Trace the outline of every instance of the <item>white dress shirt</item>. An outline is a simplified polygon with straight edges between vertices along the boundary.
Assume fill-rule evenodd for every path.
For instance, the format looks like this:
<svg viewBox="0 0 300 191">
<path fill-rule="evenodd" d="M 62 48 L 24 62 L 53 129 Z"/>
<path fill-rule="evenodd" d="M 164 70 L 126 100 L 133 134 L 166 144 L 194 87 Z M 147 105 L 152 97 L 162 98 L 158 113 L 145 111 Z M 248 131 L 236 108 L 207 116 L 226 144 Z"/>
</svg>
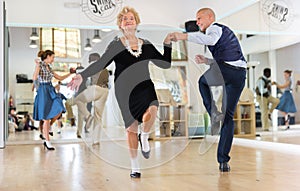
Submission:
<svg viewBox="0 0 300 191">
<path fill-rule="evenodd" d="M 195 43 L 204 45 L 213 46 L 217 43 L 220 38 L 222 34 L 222 28 L 216 25 L 211 24 L 206 30 L 205 34 L 201 32 L 192 32 L 188 33 L 187 32 L 188 36 L 187 40 Z M 228 64 L 235 66 L 246 68 L 247 66 L 246 62 L 242 60 L 239 60 L 235 61 L 224 61 Z M 208 59 L 208 64 L 215 62 L 213 59 Z"/>
</svg>

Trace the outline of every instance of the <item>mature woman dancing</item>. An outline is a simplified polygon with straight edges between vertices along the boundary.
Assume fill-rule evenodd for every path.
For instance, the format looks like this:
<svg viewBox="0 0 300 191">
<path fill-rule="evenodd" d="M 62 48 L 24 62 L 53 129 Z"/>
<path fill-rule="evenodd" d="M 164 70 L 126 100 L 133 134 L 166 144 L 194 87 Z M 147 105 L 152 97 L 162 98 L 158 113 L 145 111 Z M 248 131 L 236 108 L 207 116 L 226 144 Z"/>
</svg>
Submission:
<svg viewBox="0 0 300 191">
<path fill-rule="evenodd" d="M 158 106 L 157 97 L 152 80 L 150 79 L 149 66 L 148 67 L 150 60 L 157 66 L 165 69 L 171 67 L 171 34 L 167 35 L 164 41 L 164 53 L 163 55 L 147 40 L 139 38 L 136 35 L 137 25 L 141 22 L 138 13 L 132 8 L 128 7 L 124 7 L 119 14 L 117 18 L 117 23 L 123 35 L 122 37 L 116 37 L 108 46 L 102 57 L 96 62 L 92 64 L 85 70 L 73 78 L 69 85 L 73 89 L 78 88 L 83 79 L 93 75 L 109 65 L 114 61 L 116 65 L 115 74 L 115 86 L 116 98 L 121 111 L 127 133 L 127 136 L 131 160 L 131 169 L 130 177 L 135 178 L 140 178 L 141 174 L 139 164 L 137 157 L 138 141 L 140 141 L 141 149 L 143 155 L 147 160 L 150 155 L 150 148 L 148 140 L 151 127 L 153 126 L 156 117 Z M 142 123 L 141 134 L 137 135 L 139 123 Z"/>
</svg>

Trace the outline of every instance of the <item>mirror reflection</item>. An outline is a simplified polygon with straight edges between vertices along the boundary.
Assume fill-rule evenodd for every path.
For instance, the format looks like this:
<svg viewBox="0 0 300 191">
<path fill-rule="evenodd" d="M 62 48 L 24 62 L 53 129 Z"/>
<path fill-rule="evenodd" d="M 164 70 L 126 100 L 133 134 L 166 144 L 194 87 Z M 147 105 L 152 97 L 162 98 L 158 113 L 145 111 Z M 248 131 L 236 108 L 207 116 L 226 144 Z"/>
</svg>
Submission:
<svg viewBox="0 0 300 191">
<path fill-rule="evenodd" d="M 259 31 L 255 25 L 251 30 L 244 26 L 237 26 L 236 21 L 241 13 L 246 15 L 255 7 L 260 6 L 259 2 L 251 7 L 218 19 L 220 21 L 226 23 L 234 28 L 242 46 L 243 51 L 248 63 L 246 85 L 234 116 L 236 137 L 269 141 L 299 143 L 293 136 L 298 134 L 298 127 L 300 115 L 298 106 L 300 102 L 299 89 L 300 72 L 297 66 L 298 59 L 297 54 L 300 48 L 299 35 L 291 32 L 297 22 L 295 15 L 280 14 L 276 13 L 276 8 L 264 5 L 259 10 L 269 12 L 270 17 L 263 18 L 264 27 Z M 95 52 L 103 53 L 107 44 L 119 33 L 114 29 L 87 29 L 65 28 L 23 27 L 9 27 L 9 107 L 9 131 L 8 142 L 14 142 L 23 141 L 28 142 L 41 140 L 39 122 L 32 120 L 33 104 L 35 93 L 32 78 L 38 51 L 49 49 L 55 51 L 55 60 L 52 65 L 52 69 L 60 75 L 65 75 L 72 68 L 87 67 L 89 54 Z M 169 90 L 174 101 L 184 105 L 188 108 L 187 112 L 188 120 L 194 117 L 203 119 L 203 124 L 193 124 L 192 121 L 187 121 L 187 128 L 193 129 L 191 134 L 185 133 L 187 137 L 203 137 L 203 131 L 197 127 L 208 128 L 205 109 L 202 104 L 202 100 L 198 98 L 197 82 L 191 78 L 196 78 L 208 68 L 195 66 L 193 59 L 194 54 L 201 52 L 208 54 L 207 48 L 186 42 L 176 43 L 176 51 L 174 52 L 173 67 L 169 72 L 162 72 L 155 68 L 151 68 L 157 88 Z M 80 141 L 80 134 L 78 137 L 78 112 L 76 107 L 72 107 L 74 114 L 69 116 L 68 111 L 62 115 L 61 119 L 53 124 L 53 139 L 75 141 Z M 162 49 L 161 44 L 163 37 L 174 29 L 164 30 L 139 30 L 139 36 L 151 39 L 159 49 Z M 54 86 L 60 86 L 59 91 L 68 99 L 76 93 L 65 86 L 72 79 L 70 77 L 62 81 L 60 85 L 58 80 L 53 81 Z M 287 92 L 293 100 L 296 110 L 286 110 L 276 108 Z M 120 115 L 116 112 L 115 116 L 106 116 L 107 125 L 121 125 Z M 113 97 L 109 97 L 106 106 L 106 115 L 111 106 L 115 104 Z M 294 15 L 294 21 L 280 25 L 276 19 L 281 18 L 289 21 Z M 268 76 L 264 75 L 264 71 L 269 68 L 272 73 Z M 218 94 L 219 90 L 215 89 L 216 98 L 221 98 Z M 114 71 L 113 65 L 109 70 Z M 287 76 L 285 71 L 289 71 Z M 269 94 L 264 96 L 265 92 Z"/>
</svg>

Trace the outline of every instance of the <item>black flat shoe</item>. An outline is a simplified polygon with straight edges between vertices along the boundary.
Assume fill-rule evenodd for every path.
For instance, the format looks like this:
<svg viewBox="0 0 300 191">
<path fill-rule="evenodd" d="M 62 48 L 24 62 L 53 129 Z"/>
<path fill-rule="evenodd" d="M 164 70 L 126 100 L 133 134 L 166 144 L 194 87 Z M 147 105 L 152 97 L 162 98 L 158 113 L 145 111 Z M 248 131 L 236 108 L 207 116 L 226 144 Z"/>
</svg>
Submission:
<svg viewBox="0 0 300 191">
<path fill-rule="evenodd" d="M 52 136 L 53 136 L 53 132 L 49 132 L 49 135 Z"/>
<path fill-rule="evenodd" d="M 141 173 L 137 172 L 131 172 L 130 175 L 131 178 L 140 178 L 141 177 Z"/>
<path fill-rule="evenodd" d="M 229 172 L 230 171 L 230 167 L 228 163 L 226 162 L 222 163 L 221 162 L 219 168 L 220 172 Z"/>
<path fill-rule="evenodd" d="M 140 141 L 141 150 L 142 154 L 145 159 L 149 159 L 150 155 L 151 148 L 148 152 L 143 151 L 142 143 L 141 138 L 141 134 L 139 134 L 138 137 L 139 143 Z"/>
</svg>

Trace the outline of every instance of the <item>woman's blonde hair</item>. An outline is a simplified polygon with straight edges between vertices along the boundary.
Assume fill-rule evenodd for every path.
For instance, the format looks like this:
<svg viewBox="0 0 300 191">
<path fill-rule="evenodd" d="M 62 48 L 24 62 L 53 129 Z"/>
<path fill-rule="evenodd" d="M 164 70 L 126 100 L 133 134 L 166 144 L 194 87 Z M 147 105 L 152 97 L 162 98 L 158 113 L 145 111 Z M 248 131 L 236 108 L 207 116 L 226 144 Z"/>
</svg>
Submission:
<svg viewBox="0 0 300 191">
<path fill-rule="evenodd" d="M 123 16 L 129 12 L 131 12 L 133 14 L 137 25 L 140 23 L 140 18 L 138 14 L 135 9 L 127 6 L 125 6 L 120 12 L 117 17 L 117 24 L 119 27 L 119 29 L 122 21 Z"/>
</svg>

